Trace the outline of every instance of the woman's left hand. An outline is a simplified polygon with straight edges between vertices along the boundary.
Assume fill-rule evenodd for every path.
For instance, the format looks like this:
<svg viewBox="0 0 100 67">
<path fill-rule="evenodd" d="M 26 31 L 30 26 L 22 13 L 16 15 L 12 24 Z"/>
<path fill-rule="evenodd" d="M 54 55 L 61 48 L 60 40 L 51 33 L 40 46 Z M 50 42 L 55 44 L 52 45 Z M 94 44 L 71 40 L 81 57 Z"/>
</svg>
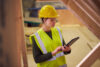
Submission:
<svg viewBox="0 0 100 67">
<path fill-rule="evenodd" d="M 70 46 L 62 46 L 62 50 L 63 52 L 67 52 L 71 50 Z"/>
</svg>

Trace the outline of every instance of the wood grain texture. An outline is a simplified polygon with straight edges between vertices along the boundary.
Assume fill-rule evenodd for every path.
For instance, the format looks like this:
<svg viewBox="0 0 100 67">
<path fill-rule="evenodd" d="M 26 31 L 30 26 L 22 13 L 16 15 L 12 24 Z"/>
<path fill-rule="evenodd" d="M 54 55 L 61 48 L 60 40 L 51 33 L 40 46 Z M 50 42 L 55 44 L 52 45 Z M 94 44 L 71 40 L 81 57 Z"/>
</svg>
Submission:
<svg viewBox="0 0 100 67">
<path fill-rule="evenodd" d="M 86 2 L 89 0 L 70 0 L 68 3 L 64 2 L 63 3 L 69 8 L 71 12 L 77 16 L 79 20 L 80 20 L 93 32 L 100 40 L 100 34 L 99 36 L 100 32 L 100 18 L 99 20 L 100 16 L 98 13 L 97 11 L 96 13 L 97 8 L 92 8 L 89 2 Z M 62 0 L 62 1 L 63 1 L 64 0 Z M 91 1 L 92 3 L 92 0 Z M 89 3 L 89 4 L 88 5 L 88 3 Z"/>
<path fill-rule="evenodd" d="M 24 61 L 23 61 L 25 65 L 24 66 L 24 67 L 28 67 L 27 62 L 25 47 L 24 36 L 23 22 L 22 13 L 22 3 L 21 1 L 23 0 L 2 0 L 3 11 L 2 14 L 4 15 L 0 16 L 4 18 L 3 22 L 4 21 L 5 22 L 5 26 L 0 28 L 2 30 L 3 44 L 2 43 L 3 47 L 2 46 L 3 50 L 3 55 L 2 62 L 4 66 L 0 66 L 1 67 L 22 67 L 22 63 L 21 61 L 23 57 L 24 59 Z M 0 11 L 1 13 L 1 9 Z"/>
</svg>

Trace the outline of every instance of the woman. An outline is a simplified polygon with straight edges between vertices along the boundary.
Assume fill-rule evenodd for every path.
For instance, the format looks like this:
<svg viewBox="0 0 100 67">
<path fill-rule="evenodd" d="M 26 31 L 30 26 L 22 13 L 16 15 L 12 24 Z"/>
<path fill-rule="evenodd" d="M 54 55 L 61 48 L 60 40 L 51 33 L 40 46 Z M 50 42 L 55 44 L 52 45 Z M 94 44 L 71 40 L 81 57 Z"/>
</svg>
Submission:
<svg viewBox="0 0 100 67">
<path fill-rule="evenodd" d="M 30 39 L 32 43 L 33 49 L 33 55 L 34 59 L 37 64 L 37 67 L 67 67 L 67 66 L 64 55 L 67 54 L 69 54 L 71 51 L 70 46 L 63 46 L 65 45 L 64 38 L 63 40 L 61 29 L 57 27 L 55 27 L 56 19 L 58 16 L 57 12 L 56 12 L 55 8 L 49 5 L 46 5 L 42 7 L 39 13 L 39 18 L 43 19 L 42 20 L 43 25 L 42 25 L 41 29 L 40 29 L 33 35 L 31 35 Z"/>
</svg>

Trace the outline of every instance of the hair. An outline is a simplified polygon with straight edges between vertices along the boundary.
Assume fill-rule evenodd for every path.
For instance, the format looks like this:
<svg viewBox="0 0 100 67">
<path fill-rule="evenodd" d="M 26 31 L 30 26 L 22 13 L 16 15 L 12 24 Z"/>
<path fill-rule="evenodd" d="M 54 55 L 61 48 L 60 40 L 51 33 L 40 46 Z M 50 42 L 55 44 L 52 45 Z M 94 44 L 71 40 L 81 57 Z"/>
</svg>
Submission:
<svg viewBox="0 0 100 67">
<path fill-rule="evenodd" d="M 41 18 L 42 22 L 43 23 L 44 23 L 44 19 L 48 20 L 47 19 L 49 18 Z"/>
<path fill-rule="evenodd" d="M 44 18 L 41 18 L 42 22 L 43 24 L 44 22 Z"/>
</svg>

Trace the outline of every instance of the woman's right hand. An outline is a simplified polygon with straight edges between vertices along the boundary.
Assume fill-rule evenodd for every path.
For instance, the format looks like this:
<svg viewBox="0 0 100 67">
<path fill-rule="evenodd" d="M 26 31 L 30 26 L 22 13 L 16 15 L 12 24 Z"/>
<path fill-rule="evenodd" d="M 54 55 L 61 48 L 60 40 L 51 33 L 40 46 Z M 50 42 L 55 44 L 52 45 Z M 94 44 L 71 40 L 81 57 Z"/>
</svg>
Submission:
<svg viewBox="0 0 100 67">
<path fill-rule="evenodd" d="M 56 48 L 52 53 L 53 57 L 55 55 L 60 51 L 62 51 L 62 46 L 60 46 Z"/>
</svg>

